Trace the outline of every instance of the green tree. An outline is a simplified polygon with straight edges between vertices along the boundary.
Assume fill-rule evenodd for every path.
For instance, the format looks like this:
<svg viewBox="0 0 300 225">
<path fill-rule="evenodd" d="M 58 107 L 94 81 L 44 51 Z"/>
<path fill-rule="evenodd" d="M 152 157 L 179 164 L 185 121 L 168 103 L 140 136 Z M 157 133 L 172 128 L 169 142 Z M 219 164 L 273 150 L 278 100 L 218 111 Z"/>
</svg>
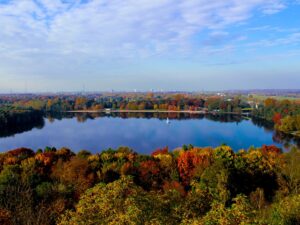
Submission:
<svg viewBox="0 0 300 225">
<path fill-rule="evenodd" d="M 86 192 L 81 198 L 74 211 L 67 211 L 58 224 L 63 225 L 78 225 L 82 224 L 86 225 L 93 224 L 121 224 L 161 224 L 161 219 L 165 218 L 161 216 L 161 210 L 159 202 L 154 201 L 158 199 L 144 191 L 141 187 L 136 186 L 131 177 L 123 177 L 119 180 L 106 185 L 101 183 L 86 191 Z"/>
</svg>

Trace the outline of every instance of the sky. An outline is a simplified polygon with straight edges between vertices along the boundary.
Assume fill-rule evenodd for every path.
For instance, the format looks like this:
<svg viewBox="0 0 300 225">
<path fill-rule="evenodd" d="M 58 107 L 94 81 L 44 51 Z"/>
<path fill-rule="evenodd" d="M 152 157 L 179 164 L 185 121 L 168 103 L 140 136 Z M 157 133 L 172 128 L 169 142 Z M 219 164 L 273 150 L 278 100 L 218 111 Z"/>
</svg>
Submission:
<svg viewBox="0 0 300 225">
<path fill-rule="evenodd" d="M 87 91 L 131 91 L 135 89 L 141 91 L 155 90 L 176 91 L 203 91 L 237 89 L 293 89 L 300 88 L 300 0 L 133 0 L 0 0 L 0 92 L 26 92 Z"/>
</svg>

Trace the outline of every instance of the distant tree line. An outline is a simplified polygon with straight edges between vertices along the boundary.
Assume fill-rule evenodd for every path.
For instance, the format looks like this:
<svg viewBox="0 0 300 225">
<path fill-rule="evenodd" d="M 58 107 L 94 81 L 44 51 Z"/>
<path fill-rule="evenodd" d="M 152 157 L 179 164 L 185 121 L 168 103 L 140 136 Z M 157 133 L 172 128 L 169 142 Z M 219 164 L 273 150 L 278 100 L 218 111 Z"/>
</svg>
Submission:
<svg viewBox="0 0 300 225">
<path fill-rule="evenodd" d="M 131 110 L 159 110 L 178 111 L 183 110 L 192 111 L 205 109 L 211 111 L 237 113 L 241 113 L 243 109 L 248 109 L 251 107 L 245 98 L 242 98 L 238 96 L 229 97 L 219 96 L 198 96 L 183 94 L 154 95 L 153 93 L 149 93 L 146 95 L 123 95 L 101 96 L 61 96 L 51 97 L 37 96 L 34 98 L 23 99 L 13 98 L 9 101 L 14 107 L 19 108 L 31 109 L 47 111 L 53 111 L 84 110 L 99 110 L 108 109 Z"/>
</svg>

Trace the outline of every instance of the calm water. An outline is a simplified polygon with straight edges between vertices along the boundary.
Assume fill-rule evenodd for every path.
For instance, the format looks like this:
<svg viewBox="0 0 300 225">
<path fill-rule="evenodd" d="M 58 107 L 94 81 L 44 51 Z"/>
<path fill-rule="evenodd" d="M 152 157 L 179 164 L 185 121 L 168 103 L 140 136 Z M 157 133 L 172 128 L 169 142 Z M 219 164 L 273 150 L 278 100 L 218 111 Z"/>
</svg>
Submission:
<svg viewBox="0 0 300 225">
<path fill-rule="evenodd" d="M 77 117 L 68 114 L 68 118 L 61 117 L 57 118 L 47 118 L 43 119 L 31 127 L 27 125 L 23 128 L 18 127 L 16 130 L 0 131 L 0 151 L 3 151 L 20 147 L 28 147 L 35 150 L 49 146 L 53 146 L 57 148 L 64 147 L 69 147 L 74 151 L 78 151 L 84 149 L 94 152 L 98 152 L 109 147 L 116 148 L 119 146 L 128 146 L 141 153 L 148 153 L 157 148 L 167 146 L 171 149 L 187 144 L 192 144 L 196 146 L 217 146 L 223 143 L 226 143 L 236 150 L 250 147 L 251 145 L 258 146 L 265 144 L 269 145 L 274 144 L 281 147 L 292 141 L 280 138 L 271 128 L 250 120 L 244 120 L 240 118 L 210 118 L 198 115 L 197 118 L 190 118 L 170 119 L 170 124 L 167 124 L 165 119 L 168 115 L 159 116 L 162 118 L 153 118 L 151 115 L 143 116 L 148 118 L 123 118 L 116 116 L 98 116 L 86 114 Z"/>
</svg>

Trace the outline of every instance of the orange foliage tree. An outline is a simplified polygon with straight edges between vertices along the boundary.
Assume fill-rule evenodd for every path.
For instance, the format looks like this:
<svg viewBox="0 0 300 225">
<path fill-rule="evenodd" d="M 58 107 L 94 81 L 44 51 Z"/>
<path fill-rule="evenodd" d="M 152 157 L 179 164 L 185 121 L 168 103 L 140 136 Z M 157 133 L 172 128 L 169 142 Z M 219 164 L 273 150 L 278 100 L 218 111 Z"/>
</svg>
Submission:
<svg viewBox="0 0 300 225">
<path fill-rule="evenodd" d="M 194 148 L 188 151 L 182 152 L 177 160 L 177 163 L 180 176 L 184 185 L 189 185 L 190 182 L 193 177 L 197 171 L 206 167 L 209 166 L 212 160 L 212 153 L 211 149 L 204 149 Z"/>
<path fill-rule="evenodd" d="M 151 188 L 151 187 L 155 188 L 159 187 L 160 183 L 161 183 L 160 170 L 159 163 L 156 161 L 151 160 L 147 160 L 142 162 L 141 162 L 138 168 L 139 178 L 140 181 L 142 186 L 146 189 Z"/>
</svg>

